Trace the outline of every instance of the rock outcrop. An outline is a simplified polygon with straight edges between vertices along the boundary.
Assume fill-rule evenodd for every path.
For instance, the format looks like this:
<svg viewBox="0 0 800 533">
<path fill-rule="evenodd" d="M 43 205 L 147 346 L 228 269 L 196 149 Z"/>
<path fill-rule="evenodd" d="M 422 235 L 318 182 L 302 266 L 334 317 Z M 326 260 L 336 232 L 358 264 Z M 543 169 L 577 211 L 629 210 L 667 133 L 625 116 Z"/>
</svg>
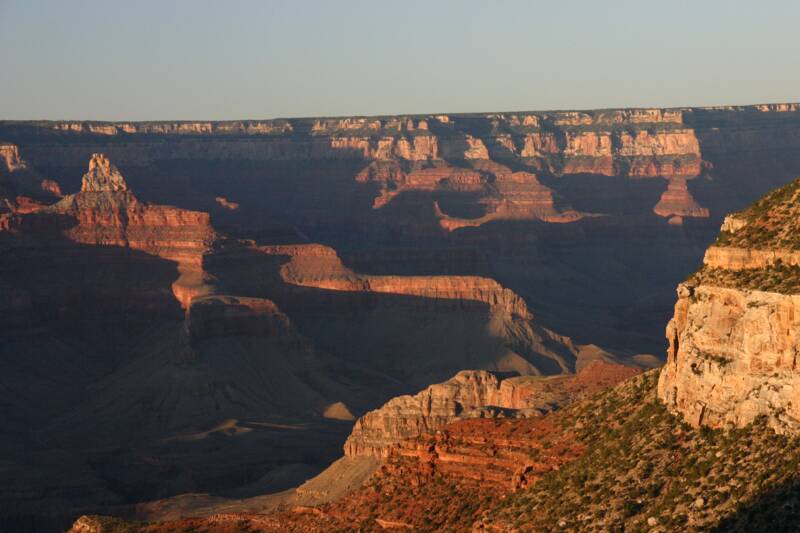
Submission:
<svg viewBox="0 0 800 533">
<path fill-rule="evenodd" d="M 673 177 L 668 180 L 667 188 L 654 208 L 653 212 L 658 215 L 664 217 L 676 222 L 682 221 L 682 217 L 693 217 L 708 218 L 710 214 L 708 209 L 703 207 L 695 201 L 688 189 L 686 179 L 679 177 Z"/>
<path fill-rule="evenodd" d="M 637 373 L 637 369 L 598 360 L 588 364 L 576 375 L 545 378 L 533 376 L 512 376 L 480 371 L 462 371 L 446 382 L 432 385 L 414 396 L 408 395 L 396 397 L 380 408 L 366 414 L 357 421 L 344 446 L 346 456 L 353 457 L 361 456 L 388 457 L 394 446 L 403 441 L 434 433 L 438 430 L 456 420 L 476 418 L 525 418 L 539 416 L 580 398 L 586 394 L 614 384 Z"/>
<path fill-rule="evenodd" d="M 0 142 L 0 212 L 27 213 L 33 212 L 61 196 L 60 187 L 55 181 L 43 178 L 30 164 L 21 157 L 17 145 Z"/>
<path fill-rule="evenodd" d="M 499 173 L 494 182 L 487 188 L 486 196 L 478 201 L 485 207 L 486 213 L 480 217 L 473 219 L 460 218 L 446 215 L 436 203 L 435 207 L 436 213 L 442 227 L 450 231 L 465 227 L 478 227 L 493 220 L 536 220 L 552 223 L 562 223 L 575 222 L 587 215 L 568 208 L 557 209 L 553 190 L 541 184 L 535 175 L 525 172 Z"/>
<path fill-rule="evenodd" d="M 471 219 L 447 215 L 438 203 L 434 201 L 434 211 L 443 228 L 450 231 L 465 227 L 477 227 L 493 220 L 538 220 L 548 222 L 573 222 L 586 216 L 569 208 L 557 207 L 554 191 L 541 183 L 534 174 L 526 172 L 513 172 L 507 166 L 485 159 L 471 162 L 472 168 L 467 169 L 443 165 L 406 172 L 396 162 L 373 162 L 356 176 L 356 181 L 362 183 L 377 183 L 381 188 L 372 205 L 377 209 L 384 207 L 400 194 L 409 191 L 422 191 L 436 193 L 443 196 L 470 195 L 478 197 L 477 202 L 484 214 L 479 217 Z"/>
<path fill-rule="evenodd" d="M 797 368 L 797 359 L 800 352 L 800 273 L 796 241 L 797 213 L 800 202 L 800 179 L 766 196 L 750 208 L 727 219 L 717 244 L 707 252 L 703 268 L 679 286 L 675 313 L 667 328 L 668 359 L 659 381 L 659 395 L 669 407 L 694 425 L 723 426 L 744 426 L 762 415 L 779 432 L 800 432 L 800 373 Z"/>
<path fill-rule="evenodd" d="M 282 266 L 280 272 L 283 280 L 293 285 L 348 292 L 407 295 L 430 299 L 446 305 L 448 301 L 454 304 L 465 301 L 486 304 L 490 309 L 499 311 L 509 316 L 532 320 L 533 316 L 522 298 L 492 279 L 475 276 L 386 276 L 357 274 L 344 266 L 334 249 L 318 244 L 302 245 L 261 246 L 256 248 L 261 252 L 270 255 L 291 257 L 290 261 Z"/>
<path fill-rule="evenodd" d="M 117 168 L 112 164 L 104 154 L 94 154 L 89 163 L 88 172 L 83 176 L 82 181 L 81 192 L 119 192 L 128 191 L 127 184 Z"/>
<path fill-rule="evenodd" d="M 215 237 L 208 213 L 185 210 L 169 206 L 153 205 L 139 201 L 129 189 L 123 177 L 115 166 L 103 154 L 93 154 L 88 171 L 83 177 L 81 191 L 65 197 L 42 212 L 65 215 L 78 222 L 64 232 L 71 241 L 83 244 L 126 247 L 176 262 L 180 276 L 173 285 L 173 293 L 183 307 L 187 308 L 192 298 L 209 292 L 206 277 L 202 269 L 203 256 L 209 249 Z"/>
</svg>

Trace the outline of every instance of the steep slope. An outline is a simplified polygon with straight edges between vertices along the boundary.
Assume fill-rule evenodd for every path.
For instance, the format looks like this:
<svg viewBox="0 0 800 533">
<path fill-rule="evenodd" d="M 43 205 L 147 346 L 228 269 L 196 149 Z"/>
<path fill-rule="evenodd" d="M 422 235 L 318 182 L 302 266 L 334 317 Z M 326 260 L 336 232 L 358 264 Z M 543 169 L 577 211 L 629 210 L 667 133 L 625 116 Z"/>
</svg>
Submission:
<svg viewBox="0 0 800 533">
<path fill-rule="evenodd" d="M 730 431 L 695 429 L 667 410 L 657 397 L 658 371 L 650 371 L 539 419 L 465 419 L 446 426 L 432 436 L 404 441 L 365 485 L 340 500 L 312 507 L 300 506 L 268 513 L 225 511 L 207 518 L 184 518 L 144 524 L 100 517 L 84 517 L 76 526 L 91 524 L 100 531 L 116 531 L 115 527 L 134 527 L 146 532 L 169 531 L 191 526 L 202 532 L 247 526 L 268 531 L 382 530 L 549 531 L 645 530 L 650 531 L 791 531 L 800 516 L 800 503 L 796 488 L 800 448 L 797 437 L 776 434 L 763 421 Z"/>
<path fill-rule="evenodd" d="M 272 511 L 288 508 L 305 509 L 311 518 L 327 517 L 318 508 L 332 502 L 335 520 L 341 528 L 351 520 L 361 520 L 364 507 L 378 503 L 374 490 L 359 488 L 363 486 L 406 484 L 423 489 L 426 483 L 433 482 L 433 492 L 441 490 L 440 482 L 466 496 L 478 492 L 490 500 L 528 485 L 545 473 L 580 454 L 585 447 L 559 432 L 542 414 L 578 401 L 638 373 L 636 369 L 595 360 L 576 375 L 546 378 L 498 376 L 483 371 L 464 371 L 445 383 L 434 385 L 414 397 L 398 397 L 360 419 L 345 446 L 346 455 L 321 474 L 293 491 L 244 499 L 226 499 L 197 495 L 154 502 L 137 507 L 138 516 L 151 520 L 174 520 L 186 516 L 214 517 L 196 522 L 203 527 L 213 527 L 219 515 L 227 513 L 224 524 L 248 513 Z M 287 527 L 313 527 L 301 510 L 299 516 L 259 517 L 256 523 Z M 399 498 L 393 503 L 410 515 L 419 506 L 442 504 L 413 499 L 402 491 L 393 492 Z M 541 439 L 551 437 L 559 441 L 558 446 L 542 445 Z M 455 520 L 460 501 L 448 511 Z M 354 515 L 341 514 L 348 507 L 358 512 Z M 388 494 L 380 494 L 381 506 L 385 505 Z M 427 514 L 421 513 L 415 524 L 427 519 Z"/>
<path fill-rule="evenodd" d="M 668 327 L 669 348 L 667 365 L 659 383 L 659 395 L 674 411 L 682 414 L 692 425 L 729 426 L 741 427 L 761 416 L 767 417 L 771 426 L 780 431 L 796 432 L 800 427 L 800 377 L 796 371 L 797 356 L 800 344 L 800 243 L 797 239 L 800 216 L 800 179 L 770 194 L 747 209 L 727 218 L 717 243 L 708 250 L 702 268 L 679 287 L 674 317 Z"/>
</svg>

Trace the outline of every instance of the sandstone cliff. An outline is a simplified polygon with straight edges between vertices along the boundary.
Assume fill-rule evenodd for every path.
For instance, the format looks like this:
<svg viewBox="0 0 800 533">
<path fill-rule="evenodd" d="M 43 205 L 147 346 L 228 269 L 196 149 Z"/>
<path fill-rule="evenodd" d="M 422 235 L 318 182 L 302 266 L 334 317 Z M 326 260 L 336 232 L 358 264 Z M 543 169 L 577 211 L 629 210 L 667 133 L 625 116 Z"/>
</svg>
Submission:
<svg viewBox="0 0 800 533">
<path fill-rule="evenodd" d="M 671 409 L 681 414 L 693 425 L 726 426 L 743 426 L 763 415 L 777 431 L 800 431 L 800 375 L 797 370 L 797 357 L 800 352 L 800 272 L 797 267 L 797 207 L 800 203 L 800 179 L 772 193 L 746 210 L 727 219 L 717 244 L 707 251 L 703 268 L 679 287 L 675 313 L 667 328 L 669 344 L 668 359 L 659 381 L 659 395 Z"/>
<path fill-rule="evenodd" d="M 319 244 L 304 245 L 261 246 L 256 248 L 261 252 L 269 255 L 286 256 L 292 258 L 281 267 L 281 276 L 284 281 L 293 285 L 318 288 L 335 291 L 408 295 L 439 301 L 446 306 L 448 301 L 456 304 L 463 301 L 480 302 L 511 317 L 517 317 L 528 320 L 533 318 L 524 301 L 512 291 L 503 287 L 496 280 L 474 276 L 385 276 L 357 274 L 343 265 L 335 250 Z"/>
<path fill-rule="evenodd" d="M 465 227 L 477 227 L 494 220 L 539 220 L 547 222 L 573 222 L 586 216 L 567 207 L 557 206 L 554 191 L 541 183 L 534 174 L 526 172 L 513 172 L 506 166 L 486 159 L 471 162 L 471 168 L 467 169 L 443 165 L 406 172 L 396 162 L 373 162 L 356 176 L 356 181 L 362 183 L 377 183 L 381 189 L 372 206 L 377 209 L 384 207 L 400 194 L 407 191 L 422 191 L 435 193 L 443 198 L 470 194 L 477 197 L 477 203 L 485 214 L 476 218 L 463 218 L 446 214 L 437 202 L 434 203 L 434 211 L 443 228 L 450 231 Z"/>
<path fill-rule="evenodd" d="M 708 209 L 697 203 L 689 191 L 686 180 L 679 177 L 674 177 L 669 179 L 667 188 L 661 196 L 659 201 L 653 209 L 653 212 L 660 216 L 669 218 L 670 223 L 676 224 L 681 223 L 683 217 L 691 217 L 708 218 L 710 214 Z"/>
<path fill-rule="evenodd" d="M 484 371 L 462 371 L 446 382 L 432 385 L 414 396 L 407 395 L 394 398 L 379 409 L 369 412 L 358 420 L 344 446 L 345 454 L 350 457 L 362 456 L 387 457 L 398 443 L 432 433 L 456 420 L 475 418 L 525 418 L 539 416 L 580 398 L 586 394 L 611 385 L 637 373 L 638 369 L 596 360 L 583 367 L 577 375 L 542 378 L 544 377 L 500 375 Z"/>
<path fill-rule="evenodd" d="M 699 174 L 702 158 L 695 131 L 686 124 L 683 109 L 637 109 L 587 112 L 546 112 L 523 114 L 500 114 L 409 117 L 356 117 L 337 119 L 299 119 L 263 121 L 106 123 L 72 122 L 0 123 L 0 132 L 7 130 L 17 135 L 68 136 L 88 138 L 95 150 L 108 152 L 113 158 L 126 164 L 144 164 L 160 158 L 200 158 L 217 159 L 245 158 L 257 160 L 348 159 L 414 162 L 442 160 L 457 161 L 505 159 L 559 174 L 589 173 L 638 177 L 669 176 L 693 177 Z M 70 158 L 86 148 L 62 146 L 60 154 L 36 152 L 37 159 Z M 154 139 L 164 136 L 176 139 L 175 149 L 167 149 Z M 202 137 L 215 137 L 219 142 L 209 147 Z"/>
</svg>

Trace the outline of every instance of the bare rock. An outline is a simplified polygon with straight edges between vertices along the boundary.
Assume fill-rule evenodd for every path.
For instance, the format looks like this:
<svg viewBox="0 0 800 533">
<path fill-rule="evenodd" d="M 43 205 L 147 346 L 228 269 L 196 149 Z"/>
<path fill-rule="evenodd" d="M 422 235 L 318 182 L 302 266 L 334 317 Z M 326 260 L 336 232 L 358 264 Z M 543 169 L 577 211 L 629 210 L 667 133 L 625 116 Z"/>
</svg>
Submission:
<svg viewBox="0 0 800 533">
<path fill-rule="evenodd" d="M 127 191 L 128 187 L 123 177 L 118 170 L 109 160 L 105 155 L 96 153 L 91 156 L 88 172 L 83 176 L 81 192 L 122 191 Z"/>
</svg>

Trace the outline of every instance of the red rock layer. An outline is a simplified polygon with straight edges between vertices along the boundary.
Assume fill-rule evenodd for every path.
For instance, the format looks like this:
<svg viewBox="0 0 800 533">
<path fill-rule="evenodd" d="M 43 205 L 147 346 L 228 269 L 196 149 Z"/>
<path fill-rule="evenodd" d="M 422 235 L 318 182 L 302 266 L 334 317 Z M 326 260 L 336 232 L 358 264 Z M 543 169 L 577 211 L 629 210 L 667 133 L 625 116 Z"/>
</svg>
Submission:
<svg viewBox="0 0 800 533">
<path fill-rule="evenodd" d="M 539 182 L 535 175 L 525 172 L 500 174 L 490 188 L 490 193 L 479 202 L 486 206 L 486 214 L 475 219 L 451 217 L 443 213 L 437 203 L 435 209 L 442 227 L 450 231 L 465 227 L 477 227 L 494 220 L 539 220 L 552 223 L 564 223 L 578 221 L 585 216 L 571 209 L 560 210 L 556 208 L 553 191 Z"/>
<path fill-rule="evenodd" d="M 209 248 L 214 238 L 208 213 L 185 210 L 173 207 L 141 203 L 128 188 L 124 178 L 103 154 L 95 154 L 90 161 L 88 172 L 84 175 L 81 192 L 67 196 L 42 212 L 68 216 L 76 221 L 75 225 L 65 230 L 64 234 L 71 241 L 84 244 L 130 248 L 176 262 L 180 276 L 172 288 L 176 297 L 185 309 L 193 297 L 209 292 L 202 269 L 203 256 Z"/>
<path fill-rule="evenodd" d="M 204 518 L 189 518 L 138 525 L 142 531 L 157 532 L 174 531 L 189 527 L 202 531 L 225 531 L 229 528 L 256 527 L 266 531 L 392 530 L 429 530 L 433 523 L 445 523 L 460 530 L 468 530 L 485 510 L 497 504 L 506 495 L 534 484 L 545 474 L 579 457 L 586 449 L 559 420 L 559 411 L 543 417 L 524 419 L 480 419 L 458 420 L 442 426 L 436 432 L 400 441 L 388 453 L 383 464 L 363 486 L 335 501 L 315 506 L 298 506 L 266 514 L 224 512 Z M 589 394 L 618 383 L 631 374 L 609 366 L 598 366 L 572 381 L 573 392 Z M 113 518 L 83 517 L 73 525 L 73 532 L 91 531 L 104 522 L 113 524 Z"/>
<path fill-rule="evenodd" d="M 525 319 L 533 319 L 523 299 L 512 291 L 503 287 L 493 279 L 474 276 L 383 276 L 358 274 L 345 267 L 333 249 L 319 244 L 304 245 L 262 246 L 255 248 L 268 255 L 286 255 L 292 259 L 280 268 L 283 281 L 294 285 L 340 291 L 408 295 L 445 301 L 472 301 L 485 303 L 492 309 Z"/>
<path fill-rule="evenodd" d="M 653 209 L 654 213 L 663 217 L 698 217 L 705 218 L 709 217 L 709 210 L 697 203 L 689 191 L 687 184 L 686 179 L 677 177 L 669 179 L 667 189 L 662 195 L 658 203 Z"/>
<path fill-rule="evenodd" d="M 582 214 L 570 209 L 556 209 L 553 191 L 540 183 L 534 174 L 523 172 L 513 172 L 504 165 L 486 159 L 472 162 L 473 169 L 466 169 L 445 165 L 404 172 L 399 164 L 391 162 L 373 162 L 356 176 L 356 181 L 363 183 L 378 183 L 381 189 L 373 204 L 374 209 L 383 207 L 404 191 L 420 191 L 450 193 L 474 193 L 481 196 L 479 202 L 486 212 L 482 217 L 470 219 L 449 216 L 443 212 L 438 203 L 434 204 L 434 211 L 444 229 L 451 231 L 464 227 L 477 227 L 493 220 L 540 220 L 548 222 L 572 222 L 583 218 Z"/>
<path fill-rule="evenodd" d="M 127 146 L 119 150 L 111 145 L 101 147 L 126 164 L 142 164 L 161 158 L 205 158 L 218 159 L 239 158 L 259 160 L 352 159 L 411 162 L 510 159 L 558 174 L 588 173 L 645 177 L 694 176 L 699 173 L 702 157 L 695 132 L 684 120 L 691 110 L 671 109 L 638 109 L 586 112 L 546 112 L 542 113 L 412 117 L 274 120 L 270 121 L 118 123 L 64 122 L 9 125 L 12 129 L 46 135 L 77 135 L 94 137 L 102 144 L 107 137 L 121 137 L 136 143 L 136 149 Z M 150 141 L 154 136 L 169 136 L 180 140 L 180 146 L 168 151 Z M 196 138 L 210 136 L 220 139 L 219 145 L 210 146 Z M 74 150 L 65 146 L 57 157 L 68 159 Z M 784 113 L 796 113 L 788 107 Z"/>
<path fill-rule="evenodd" d="M 503 378 L 485 371 L 463 371 L 444 383 L 433 385 L 414 396 L 402 396 L 392 399 L 380 408 L 366 414 L 357 421 L 344 447 L 346 456 L 363 456 L 386 457 L 393 453 L 394 447 L 406 440 L 430 434 L 456 420 L 489 417 L 535 417 L 619 382 L 638 373 L 638 369 L 596 360 L 588 364 L 576 375 L 545 378 L 531 376 Z"/>
</svg>

